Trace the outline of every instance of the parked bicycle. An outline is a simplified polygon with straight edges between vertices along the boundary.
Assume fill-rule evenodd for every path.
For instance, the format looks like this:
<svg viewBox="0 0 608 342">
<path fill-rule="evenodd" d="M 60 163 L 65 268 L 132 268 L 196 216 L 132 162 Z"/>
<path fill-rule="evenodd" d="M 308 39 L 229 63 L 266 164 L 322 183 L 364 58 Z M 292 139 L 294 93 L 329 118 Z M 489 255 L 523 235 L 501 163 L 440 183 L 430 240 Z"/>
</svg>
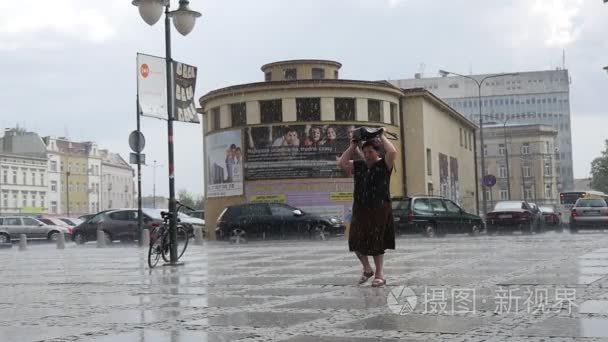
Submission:
<svg viewBox="0 0 608 342">
<path fill-rule="evenodd" d="M 171 247 L 170 234 L 170 220 L 173 214 L 170 212 L 161 212 L 161 216 L 163 219 L 163 224 L 160 226 L 153 229 L 150 235 L 150 242 L 148 256 L 148 263 L 150 268 L 154 268 L 157 264 L 161 257 L 166 262 L 170 262 L 170 251 Z M 189 237 L 190 237 L 188 231 L 180 225 L 176 226 L 177 232 L 177 238 L 176 242 L 177 246 L 177 259 L 179 260 L 185 252 L 188 245 Z M 175 213 L 178 213 L 182 207 L 190 210 L 194 210 L 176 200 L 177 207 Z M 176 219 L 179 223 L 179 219 Z"/>
</svg>

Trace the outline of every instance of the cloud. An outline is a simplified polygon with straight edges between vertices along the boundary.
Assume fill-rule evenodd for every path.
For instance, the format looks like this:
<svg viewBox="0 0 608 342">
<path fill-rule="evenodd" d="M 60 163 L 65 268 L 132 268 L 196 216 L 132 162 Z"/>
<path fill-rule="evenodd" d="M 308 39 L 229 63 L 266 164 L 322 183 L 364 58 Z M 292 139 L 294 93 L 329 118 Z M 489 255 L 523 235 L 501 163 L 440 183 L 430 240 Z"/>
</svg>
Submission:
<svg viewBox="0 0 608 342">
<path fill-rule="evenodd" d="M 65 0 L 33 0 L 31 1 L 4 1 L 0 3 L 0 49 L 9 50 L 32 47 L 54 47 L 63 44 L 65 38 L 75 39 L 83 41 L 96 43 L 106 41 L 116 36 L 117 32 L 116 22 L 128 5 L 124 0 L 121 7 L 118 0 L 102 1 L 98 4 L 87 1 Z M 36 36 L 40 34 L 51 35 L 47 40 L 42 41 Z"/>
</svg>

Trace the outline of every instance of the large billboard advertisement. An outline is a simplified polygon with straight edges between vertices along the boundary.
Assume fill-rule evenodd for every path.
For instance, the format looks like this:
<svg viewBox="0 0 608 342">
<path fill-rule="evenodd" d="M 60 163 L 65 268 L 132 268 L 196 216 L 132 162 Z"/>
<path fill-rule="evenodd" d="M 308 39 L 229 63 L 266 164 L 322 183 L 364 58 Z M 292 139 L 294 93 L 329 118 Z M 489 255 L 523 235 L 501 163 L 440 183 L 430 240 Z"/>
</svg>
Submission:
<svg viewBox="0 0 608 342">
<path fill-rule="evenodd" d="M 208 180 L 207 197 L 217 197 L 238 196 L 243 194 L 243 182 L 242 137 L 241 130 L 230 130 L 206 136 L 205 145 L 207 160 L 207 174 Z"/>
<path fill-rule="evenodd" d="M 275 179 L 320 178 L 346 178 L 351 177 L 338 169 L 337 162 L 340 156 L 349 146 L 355 126 L 331 124 L 323 125 L 311 125 L 273 126 L 248 127 L 244 132 L 246 147 L 245 158 L 245 180 Z"/>
</svg>

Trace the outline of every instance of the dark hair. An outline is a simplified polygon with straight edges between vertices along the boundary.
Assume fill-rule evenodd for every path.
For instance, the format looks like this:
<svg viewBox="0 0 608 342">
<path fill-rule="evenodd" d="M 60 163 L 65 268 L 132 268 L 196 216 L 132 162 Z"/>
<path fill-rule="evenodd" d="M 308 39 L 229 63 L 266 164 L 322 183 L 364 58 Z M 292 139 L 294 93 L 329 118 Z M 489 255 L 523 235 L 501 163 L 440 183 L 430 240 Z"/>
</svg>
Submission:
<svg viewBox="0 0 608 342">
<path fill-rule="evenodd" d="M 293 127 L 289 126 L 284 126 L 283 129 L 283 133 L 284 135 L 290 132 L 296 132 L 297 134 L 297 130 Z"/>
<path fill-rule="evenodd" d="M 375 151 L 380 152 L 380 143 L 375 139 L 371 139 L 373 140 L 368 140 L 363 144 L 361 149 L 363 150 L 367 147 L 370 147 L 374 149 Z"/>
<path fill-rule="evenodd" d="M 231 144 L 230 147 L 230 149 L 235 149 L 238 147 L 234 144 Z"/>
</svg>

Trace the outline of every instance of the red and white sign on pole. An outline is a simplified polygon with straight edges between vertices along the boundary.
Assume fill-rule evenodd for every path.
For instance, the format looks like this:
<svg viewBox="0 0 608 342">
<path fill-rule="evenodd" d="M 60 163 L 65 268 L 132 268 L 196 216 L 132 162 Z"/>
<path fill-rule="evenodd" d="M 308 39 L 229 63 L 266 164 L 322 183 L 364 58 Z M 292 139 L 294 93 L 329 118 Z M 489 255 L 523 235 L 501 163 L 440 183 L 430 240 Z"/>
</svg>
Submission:
<svg viewBox="0 0 608 342">
<path fill-rule="evenodd" d="M 167 98 L 166 62 L 164 58 L 138 53 L 137 56 L 137 87 L 139 99 L 139 104 L 141 115 L 168 120 Z"/>
</svg>

